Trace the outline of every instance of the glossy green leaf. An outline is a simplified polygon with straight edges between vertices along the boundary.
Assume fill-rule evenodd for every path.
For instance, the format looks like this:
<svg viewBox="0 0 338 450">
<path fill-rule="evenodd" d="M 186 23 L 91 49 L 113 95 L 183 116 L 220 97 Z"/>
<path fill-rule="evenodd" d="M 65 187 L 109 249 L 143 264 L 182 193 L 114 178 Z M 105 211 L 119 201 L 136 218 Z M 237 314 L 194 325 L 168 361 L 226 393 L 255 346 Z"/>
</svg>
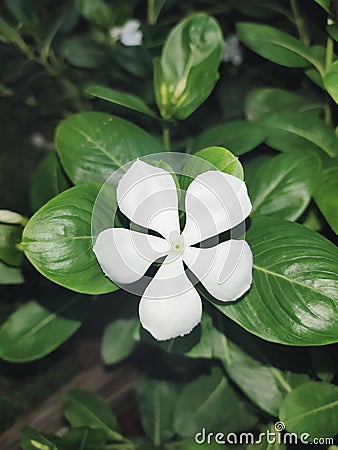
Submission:
<svg viewBox="0 0 338 450">
<path fill-rule="evenodd" d="M 21 241 L 22 227 L 18 225 L 9 225 L 0 223 L 0 260 L 6 264 L 13 266 L 18 266 L 22 263 L 23 257 L 23 253 L 16 247 Z"/>
<path fill-rule="evenodd" d="M 313 56 L 309 47 L 305 46 L 302 42 L 280 30 L 270 26 L 246 22 L 241 22 L 237 24 L 237 32 L 240 39 L 252 50 L 268 60 L 287 67 L 308 67 L 311 63 L 319 66 L 319 62 Z"/>
<path fill-rule="evenodd" d="M 113 291 L 118 288 L 105 277 L 97 261 L 92 249 L 92 239 L 91 224 L 93 207 L 100 189 L 99 185 L 87 184 L 74 187 L 58 195 L 34 214 L 23 231 L 23 243 L 25 254 L 36 269 L 52 281 L 74 291 L 91 294 L 100 294 Z M 102 215 L 99 219 L 107 224 L 114 222 L 109 213 L 113 209 L 107 202 L 107 207 L 102 209 Z"/>
<path fill-rule="evenodd" d="M 228 380 L 219 368 L 213 367 L 212 372 L 208 375 L 202 375 L 190 383 L 185 386 L 180 394 L 176 405 L 174 422 L 176 431 L 179 435 L 186 437 L 191 437 L 205 428 L 209 431 L 220 431 L 218 430 L 233 432 L 250 429 L 256 421 L 255 417 L 247 410 L 244 402 L 240 399 L 231 386 Z M 225 408 L 225 405 L 231 405 L 231 407 Z"/>
<path fill-rule="evenodd" d="M 145 155 L 163 151 L 163 147 L 157 140 L 137 126 L 125 120 L 107 114 L 95 112 L 86 112 L 70 116 L 60 123 L 56 132 L 56 146 L 63 166 L 70 179 L 76 184 L 92 182 L 104 183 L 113 172 L 128 162 Z"/>
<path fill-rule="evenodd" d="M 308 440 L 311 442 L 314 438 L 327 437 L 334 437 L 337 432 L 338 398 L 338 386 L 333 385 L 325 382 L 315 382 L 313 381 L 300 386 L 288 394 L 283 403 L 280 410 L 279 417 L 285 424 L 287 431 L 296 433 L 299 436 L 305 432 L 309 435 Z"/>
<path fill-rule="evenodd" d="M 137 400 L 142 422 L 143 428 L 148 438 L 152 440 L 156 446 L 160 446 L 163 442 L 168 441 L 174 435 L 173 420 L 173 414 L 177 398 L 176 387 L 172 384 L 165 381 L 158 380 L 154 380 L 144 377 L 138 381 L 136 388 Z"/>
<path fill-rule="evenodd" d="M 98 98 L 102 99 L 115 104 L 120 105 L 132 110 L 142 113 L 151 117 L 156 118 L 157 116 L 141 98 L 129 93 L 124 92 L 112 89 L 108 87 L 96 85 L 86 87 L 86 93 Z"/>
<path fill-rule="evenodd" d="M 332 0 L 313 0 L 317 3 L 323 8 L 325 9 L 325 11 L 329 13 L 330 11 L 330 1 Z"/>
<path fill-rule="evenodd" d="M 220 146 L 228 148 L 233 154 L 239 156 L 255 148 L 265 140 L 266 134 L 265 130 L 255 124 L 245 121 L 232 121 L 209 128 L 203 132 L 193 141 L 192 146 L 193 151 L 199 150 L 211 146 Z"/>
<path fill-rule="evenodd" d="M 326 158 L 322 172 L 319 178 L 317 188 L 314 194 L 314 198 L 317 205 L 327 221 L 336 234 L 338 234 L 338 158 Z"/>
<path fill-rule="evenodd" d="M 66 296 L 63 291 L 55 298 L 49 298 L 40 302 L 34 301 L 29 301 L 12 314 L 0 327 L 0 357 L 9 361 L 16 362 L 30 361 L 39 359 L 53 351 L 76 332 L 88 315 L 90 304 L 88 299 L 80 296 Z"/>
<path fill-rule="evenodd" d="M 139 333 L 140 325 L 139 318 L 137 317 L 125 318 L 119 318 L 114 320 L 105 328 L 102 341 L 102 355 L 103 359 L 106 364 L 114 364 L 119 362 L 131 354 L 139 339 Z"/>
<path fill-rule="evenodd" d="M 267 143 L 272 147 L 281 151 L 289 151 L 296 152 L 298 147 L 306 149 L 313 150 L 321 149 L 330 156 L 338 155 L 338 139 L 332 127 L 328 125 L 321 119 L 311 112 L 298 112 L 284 111 L 284 112 L 272 114 L 260 120 L 259 124 L 266 127 L 268 136 Z"/>
<path fill-rule="evenodd" d="M 163 118 L 168 119 L 174 117 L 178 119 L 184 119 L 191 115 L 206 99 L 210 94 L 219 76 L 218 69 L 221 59 L 221 53 L 223 42 L 223 36 L 218 23 L 211 17 L 203 13 L 196 13 L 178 23 L 170 32 L 165 42 L 162 52 L 161 57 L 154 62 L 154 84 L 157 104 Z"/>
<path fill-rule="evenodd" d="M 270 215 L 294 221 L 302 214 L 309 203 L 320 173 L 321 161 L 319 157 L 316 153 L 308 152 L 300 152 L 297 154 L 291 152 L 279 155 L 261 164 L 259 168 L 248 182 L 249 193 L 252 204 L 252 214 L 257 214 Z"/>
<path fill-rule="evenodd" d="M 59 450 L 51 441 L 37 431 L 30 427 L 27 427 L 22 431 L 20 443 L 22 450 Z"/>
<path fill-rule="evenodd" d="M 320 109 L 322 105 L 318 102 L 307 98 L 298 93 L 276 88 L 257 88 L 250 91 L 245 100 L 245 112 L 249 121 L 256 121 L 265 117 L 272 113 L 287 111 L 297 111 L 304 112 L 306 111 Z"/>
<path fill-rule="evenodd" d="M 338 60 L 337 60 L 330 66 L 323 79 L 324 86 L 327 91 L 335 101 L 337 104 L 338 102 Z"/>
<path fill-rule="evenodd" d="M 255 216 L 246 236 L 252 250 L 254 263 L 252 288 L 241 299 L 232 304 L 223 304 L 214 300 L 206 294 L 208 299 L 223 313 L 252 333 L 266 340 L 283 344 L 308 346 L 321 345 L 337 342 L 338 332 L 338 316 L 337 312 L 338 286 L 337 272 L 338 252 L 336 246 L 318 234 L 298 224 L 269 217 Z"/>
<path fill-rule="evenodd" d="M 69 423 L 74 427 L 87 427 L 103 429 L 111 439 L 119 441 L 123 440 L 122 436 L 119 434 L 117 420 L 110 408 L 100 396 L 91 392 L 80 389 L 74 389 L 64 396 L 62 408 L 64 414 Z"/>
<path fill-rule="evenodd" d="M 10 285 L 15 284 L 21 284 L 25 282 L 24 278 L 22 274 L 21 268 L 17 267 L 12 267 L 7 265 L 1 261 L 0 262 L 0 285 L 6 284 Z"/>
<path fill-rule="evenodd" d="M 62 169 L 60 162 L 56 154 L 52 153 L 45 158 L 40 164 L 32 176 L 31 187 L 31 204 L 34 212 L 41 207 L 51 199 L 57 195 L 70 187 L 70 183 Z"/>
</svg>

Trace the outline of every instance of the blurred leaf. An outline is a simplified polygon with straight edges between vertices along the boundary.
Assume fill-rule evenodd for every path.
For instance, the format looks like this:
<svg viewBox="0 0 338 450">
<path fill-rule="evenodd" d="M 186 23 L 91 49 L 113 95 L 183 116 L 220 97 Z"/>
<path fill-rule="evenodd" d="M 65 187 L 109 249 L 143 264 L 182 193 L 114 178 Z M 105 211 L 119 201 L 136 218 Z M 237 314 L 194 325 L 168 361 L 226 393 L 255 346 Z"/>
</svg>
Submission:
<svg viewBox="0 0 338 450">
<path fill-rule="evenodd" d="M 27 427 L 22 431 L 20 443 L 22 450 L 59 450 L 56 446 L 45 437 L 37 431 L 29 427 Z"/>
<path fill-rule="evenodd" d="M 25 254 L 35 268 L 50 280 L 67 288 L 79 292 L 91 294 L 100 294 L 114 291 L 118 288 L 104 276 L 92 249 L 93 245 L 91 229 L 92 213 L 95 201 L 100 189 L 100 185 L 90 184 L 84 184 L 70 189 L 60 194 L 45 205 L 30 219 L 23 232 L 23 243 Z M 113 223 L 113 219 L 109 215 L 110 208 L 107 204 L 106 210 L 102 211 L 101 219 L 107 221 L 104 223 Z"/>
<path fill-rule="evenodd" d="M 92 182 L 104 183 L 111 174 L 125 164 L 141 156 L 160 152 L 164 150 L 161 143 L 143 130 L 132 123 L 114 116 L 97 112 L 86 112 L 70 116 L 62 121 L 56 130 L 56 146 L 63 166 L 70 179 L 76 184 Z"/>
<path fill-rule="evenodd" d="M 0 17 L 0 35 L 2 35 L 10 42 L 15 44 L 26 54 L 32 55 L 33 56 L 29 48 L 26 43 L 25 43 L 16 29 L 7 24 L 1 16 Z"/>
<path fill-rule="evenodd" d="M 254 262 L 252 287 L 240 300 L 232 304 L 221 304 L 204 292 L 204 296 L 216 306 L 221 312 L 252 333 L 266 340 L 283 344 L 308 346 L 315 345 L 323 345 L 337 342 L 338 328 L 337 302 L 338 298 L 338 281 L 336 275 L 338 252 L 336 246 L 320 235 L 298 224 L 270 217 L 257 216 L 252 219 L 252 223 L 246 235 L 246 239 L 251 247 Z"/>
<path fill-rule="evenodd" d="M 330 382 L 333 378 L 335 374 L 335 363 L 331 347 L 323 346 L 325 347 L 317 347 L 309 348 L 309 354 L 312 368 L 314 371 L 316 376 L 322 381 L 326 381 Z"/>
<path fill-rule="evenodd" d="M 84 69 L 97 69 L 105 60 L 105 52 L 103 47 L 98 45 L 89 38 L 90 37 L 80 35 L 78 36 L 71 36 L 64 39 L 59 47 L 59 51 L 62 57 L 66 59 L 69 63 L 76 67 Z"/>
<path fill-rule="evenodd" d="M 102 450 L 106 448 L 107 442 L 107 434 L 104 430 L 87 427 L 83 428 L 72 428 L 68 431 L 60 438 L 58 440 L 58 446 L 59 450 L 73 450 L 77 449 L 82 450 Z"/>
<path fill-rule="evenodd" d="M 218 67 L 220 63 L 223 40 L 221 29 L 215 19 L 202 13 L 192 15 L 178 23 L 170 32 L 163 47 L 161 58 L 154 61 L 154 83 L 157 103 L 163 118 L 168 119 L 174 117 L 178 119 L 184 119 L 191 115 L 206 99 L 210 94 L 218 78 Z"/>
<path fill-rule="evenodd" d="M 316 60 L 312 53 L 310 48 L 306 46 L 300 41 L 278 29 L 267 25 L 245 22 L 239 22 L 237 25 L 237 32 L 240 39 L 252 50 L 268 60 L 287 67 L 307 67 L 313 63 L 316 67 L 320 65 L 320 62 Z"/>
<path fill-rule="evenodd" d="M 105 328 L 102 341 L 102 355 L 103 359 L 106 364 L 114 364 L 119 362 L 131 354 L 139 339 L 138 335 L 140 326 L 139 317 L 132 317 L 130 318 L 119 318 L 114 320 Z"/>
<path fill-rule="evenodd" d="M 173 418 L 173 414 L 177 398 L 176 388 L 174 384 L 169 383 L 165 381 L 155 380 L 144 377 L 138 381 L 136 388 L 137 400 L 142 422 L 143 428 L 148 438 L 152 440 L 156 447 L 160 446 L 163 442 L 168 441 L 174 435 Z"/>
<path fill-rule="evenodd" d="M 43 159 L 34 173 L 32 177 L 31 186 L 31 193 L 30 191 L 32 209 L 35 211 L 63 191 L 69 188 L 70 184 L 63 171 L 57 155 L 53 153 Z"/>
<path fill-rule="evenodd" d="M 87 317 L 89 312 L 90 303 L 88 299 L 80 296 L 75 296 L 64 298 L 64 292 L 56 298 L 49 298 L 40 302 L 34 301 L 29 301 L 12 314 L 0 327 L 0 357 L 9 361 L 16 362 L 22 362 L 36 360 L 50 353 L 58 347 L 75 333 Z"/>
<path fill-rule="evenodd" d="M 256 421 L 253 415 L 249 413 L 244 402 L 238 396 L 230 385 L 228 380 L 219 368 L 213 367 L 210 375 L 202 375 L 184 387 L 180 394 L 176 405 L 174 421 L 176 432 L 183 437 L 193 437 L 204 428 L 210 431 L 217 431 L 219 430 L 233 432 L 250 429 Z"/>
<path fill-rule="evenodd" d="M 102 0 L 95 0 L 94 2 L 91 0 L 75 0 L 75 8 L 87 19 L 92 23 L 100 27 L 106 28 L 114 24 L 115 18 L 112 10 L 108 4 Z"/>
<path fill-rule="evenodd" d="M 255 2 L 248 2 L 245 0 L 232 0 L 231 4 L 234 8 L 239 10 L 240 12 L 249 16 L 260 18 L 271 18 L 275 16 L 279 13 L 284 15 L 289 16 L 289 12 L 284 0 L 255 0 Z"/>
<path fill-rule="evenodd" d="M 331 96 L 335 101 L 338 105 L 338 60 L 337 60 L 330 66 L 323 79 L 324 84 L 325 88 Z"/>
<path fill-rule="evenodd" d="M 324 163 L 324 167 L 319 177 L 318 181 L 317 188 L 314 194 L 314 198 L 317 205 L 327 221 L 335 233 L 338 234 L 338 158 L 327 158 Z"/>
<path fill-rule="evenodd" d="M 299 112 L 283 111 L 285 112 L 270 114 L 259 121 L 260 125 L 266 127 L 266 131 L 268 136 L 267 143 L 273 148 L 283 151 L 296 151 L 298 147 L 311 150 L 321 149 L 330 156 L 338 155 L 338 138 L 332 128 L 311 112 Z"/>
<path fill-rule="evenodd" d="M 5 264 L 1 261 L 0 262 L 0 285 L 4 285 L 21 284 L 25 281 L 23 277 L 21 269 L 17 267 L 11 267 Z"/>
<path fill-rule="evenodd" d="M 303 384 L 296 388 L 287 395 L 280 409 L 279 417 L 285 424 L 287 431 L 296 433 L 299 437 L 303 433 L 307 433 L 309 441 L 313 441 L 314 438 L 327 437 L 334 437 L 337 432 L 338 396 L 338 386 L 323 382 L 316 382 L 314 381 Z"/>
<path fill-rule="evenodd" d="M 110 439 L 120 441 L 124 439 L 118 432 L 119 428 L 116 418 L 111 410 L 104 400 L 99 396 L 91 392 L 80 389 L 75 389 L 70 391 L 64 396 L 62 409 L 65 416 L 68 421 L 72 426 L 81 427 L 90 427 L 96 429 L 101 429 L 105 431 Z"/>
<path fill-rule="evenodd" d="M 0 209 L 0 222 L 5 224 L 14 225 L 25 225 L 27 221 L 25 217 L 18 213 L 10 210 Z"/>
<path fill-rule="evenodd" d="M 194 151 L 202 149 L 206 147 L 219 145 L 227 148 L 235 155 L 239 156 L 252 150 L 262 143 L 265 139 L 266 135 L 265 130 L 258 125 L 245 121 L 233 121 L 214 126 L 209 128 L 200 134 L 192 143 L 192 150 Z"/>
<path fill-rule="evenodd" d="M 297 154 L 291 152 L 279 155 L 267 161 L 262 163 L 252 178 L 248 183 L 249 194 L 252 202 L 252 214 L 257 214 L 270 215 L 294 221 L 304 212 L 309 203 L 320 173 L 321 161 L 318 155 L 312 152 L 298 152 Z"/>
<path fill-rule="evenodd" d="M 94 85 L 86 88 L 86 93 L 98 98 L 111 102 L 142 113 L 154 118 L 157 118 L 157 116 L 142 99 L 132 94 L 119 91 L 103 86 Z"/>
<path fill-rule="evenodd" d="M 22 262 L 23 258 L 23 252 L 19 250 L 16 246 L 21 242 L 22 231 L 22 227 L 18 225 L 12 225 L 4 224 L 0 223 L 0 260 L 5 263 L 12 266 L 20 266 Z"/>
<path fill-rule="evenodd" d="M 321 105 L 317 102 L 311 100 L 297 93 L 277 88 L 257 88 L 250 91 L 245 101 L 245 112 L 249 121 L 256 121 L 269 115 L 273 112 L 296 111 L 304 112 L 313 109 L 320 109 Z"/>
</svg>

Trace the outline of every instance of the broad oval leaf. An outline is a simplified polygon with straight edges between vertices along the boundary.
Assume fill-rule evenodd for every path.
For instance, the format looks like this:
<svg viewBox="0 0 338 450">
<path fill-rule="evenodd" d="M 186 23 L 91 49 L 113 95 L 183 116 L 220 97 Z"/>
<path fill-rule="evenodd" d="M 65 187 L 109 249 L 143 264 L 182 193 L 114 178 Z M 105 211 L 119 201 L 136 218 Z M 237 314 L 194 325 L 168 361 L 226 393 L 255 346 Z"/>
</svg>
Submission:
<svg viewBox="0 0 338 450">
<path fill-rule="evenodd" d="M 74 184 L 89 183 L 93 182 L 102 183 L 116 170 L 128 162 L 142 156 L 163 151 L 163 147 L 159 141 L 134 124 L 120 118 L 99 112 L 86 112 L 70 116 L 61 122 L 56 131 L 56 146 L 64 169 Z"/>
<path fill-rule="evenodd" d="M 102 341 L 102 358 L 106 364 L 116 364 L 131 354 L 139 339 L 140 322 L 138 317 L 132 317 L 128 318 L 118 318 L 114 320 L 105 328 Z"/>
<path fill-rule="evenodd" d="M 318 181 L 317 189 L 314 194 L 314 198 L 317 205 L 327 221 L 336 234 L 338 234 L 338 159 L 327 158 L 324 163 L 324 167 Z"/>
<path fill-rule="evenodd" d="M 70 424 L 75 427 L 80 427 L 85 426 L 87 427 L 103 429 L 111 439 L 120 441 L 124 438 L 120 435 L 117 420 L 110 408 L 100 396 L 91 392 L 80 389 L 74 389 L 64 396 L 62 408 L 64 415 Z"/>
<path fill-rule="evenodd" d="M 309 441 L 313 441 L 314 438 L 329 437 L 334 437 L 337 432 L 338 400 L 338 386 L 324 382 L 317 382 L 313 381 L 299 386 L 287 395 L 280 409 L 279 417 L 285 423 L 287 431 L 296 433 L 298 436 L 307 432 Z"/>
<path fill-rule="evenodd" d="M 22 450 L 58 450 L 55 444 L 46 437 L 34 429 L 30 427 L 25 427 L 22 432 L 21 436 L 20 443 Z"/>
<path fill-rule="evenodd" d="M 338 105 L 338 60 L 331 65 L 323 78 L 323 80 L 324 86 L 327 91 L 335 101 Z"/>
<path fill-rule="evenodd" d="M 305 346 L 330 344 L 338 341 L 338 316 L 337 312 L 338 290 L 337 264 L 338 260 L 338 249 L 330 242 L 318 234 L 298 224 L 270 217 L 256 216 L 253 220 L 246 237 L 252 250 L 254 263 L 253 284 L 249 292 L 233 304 L 224 305 L 205 295 L 219 310 L 250 332 L 266 340 L 283 344 Z"/>
<path fill-rule="evenodd" d="M 157 119 L 157 116 L 141 98 L 129 93 L 124 92 L 112 89 L 108 87 L 96 85 L 86 87 L 86 93 L 96 97 L 118 105 L 123 106 L 127 108 L 144 114 Z"/>
<path fill-rule="evenodd" d="M 22 272 L 21 268 L 17 267 L 13 267 L 6 264 L 1 261 L 0 262 L 0 285 L 4 285 L 21 284 L 25 282 Z"/>
<path fill-rule="evenodd" d="M 88 315 L 90 304 L 89 300 L 80 296 L 74 296 L 66 298 L 61 290 L 61 296 L 57 298 L 50 298 L 41 302 L 33 301 L 28 302 L 10 316 L 0 327 L 0 357 L 6 360 L 14 362 L 22 362 L 36 360 L 50 353 L 58 347 L 71 336 L 76 332 Z"/>
<path fill-rule="evenodd" d="M 265 140 L 266 136 L 265 130 L 258 125 L 245 121 L 233 121 L 222 124 L 210 128 L 201 133 L 192 143 L 192 150 L 195 151 L 211 146 L 220 146 L 228 148 L 233 154 L 239 156 L 255 148 Z"/>
<path fill-rule="evenodd" d="M 191 115 L 206 99 L 210 94 L 218 78 L 218 70 L 221 60 L 221 52 L 223 44 L 222 32 L 218 23 L 211 17 L 203 13 L 198 13 L 190 16 L 178 23 L 170 32 L 165 42 L 162 52 L 161 57 L 154 62 L 154 84 L 157 104 L 163 118 L 168 119 L 174 117 L 178 119 L 184 119 Z"/>
<path fill-rule="evenodd" d="M 91 223 L 93 207 L 101 186 L 93 184 L 86 184 L 74 187 L 58 195 L 35 213 L 26 226 L 23 233 L 23 243 L 25 254 L 36 269 L 52 281 L 74 291 L 90 294 L 100 294 L 114 291 L 118 288 L 105 277 L 97 261 L 92 249 Z M 109 205 L 107 205 L 106 219 L 109 223 Z"/>
<path fill-rule="evenodd" d="M 138 407 L 141 415 L 142 424 L 147 437 L 153 441 L 156 447 L 160 446 L 164 442 L 168 441 L 174 434 L 173 417 L 174 410 L 177 399 L 177 390 L 174 384 L 161 380 L 154 380 L 143 376 L 138 382 L 136 389 Z"/>
<path fill-rule="evenodd" d="M 302 214 L 309 203 L 316 184 L 320 171 L 321 161 L 318 155 L 312 152 L 298 152 L 297 154 L 291 152 L 279 155 L 262 163 L 251 179 L 247 179 L 249 192 L 252 203 L 252 214 L 256 214 L 271 215 L 294 221 Z"/>
<path fill-rule="evenodd" d="M 320 64 L 315 59 L 309 47 L 305 46 L 302 42 L 291 36 L 271 26 L 245 22 L 237 23 L 237 32 L 240 39 L 252 50 L 268 60 L 287 67 L 307 67 L 313 64 Z"/>
</svg>

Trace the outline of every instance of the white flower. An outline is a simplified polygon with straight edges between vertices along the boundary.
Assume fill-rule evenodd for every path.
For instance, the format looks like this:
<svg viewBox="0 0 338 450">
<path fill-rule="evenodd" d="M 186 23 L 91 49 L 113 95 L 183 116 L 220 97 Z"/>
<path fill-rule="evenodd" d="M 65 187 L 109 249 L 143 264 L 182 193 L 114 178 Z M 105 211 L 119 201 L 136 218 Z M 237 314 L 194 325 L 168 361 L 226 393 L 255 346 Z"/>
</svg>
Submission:
<svg viewBox="0 0 338 450">
<path fill-rule="evenodd" d="M 221 58 L 223 62 L 230 62 L 235 66 L 240 66 L 243 62 L 243 55 L 241 47 L 239 43 L 239 41 L 236 35 L 232 35 L 228 37 L 228 38 L 224 40 Z"/>
<path fill-rule="evenodd" d="M 186 221 L 183 232 L 180 231 L 177 190 L 172 175 L 167 171 L 136 160 L 119 181 L 117 188 L 117 200 L 120 211 L 134 223 L 144 228 L 158 232 L 162 237 L 121 228 L 109 228 L 100 233 L 93 249 L 104 272 L 113 282 L 124 285 L 141 280 L 153 262 L 165 256 L 163 263 L 144 291 L 139 306 L 139 314 L 142 325 L 158 340 L 164 340 L 187 334 L 200 322 L 202 311 L 201 298 L 184 270 L 184 263 L 209 292 L 212 296 L 221 301 L 233 301 L 242 296 L 251 286 L 252 278 L 252 255 L 249 245 L 243 240 L 230 240 L 208 248 L 195 247 L 194 245 L 230 229 L 244 221 L 252 209 L 245 183 L 236 177 L 216 170 L 202 173 L 193 180 L 186 191 L 185 202 Z"/>
<path fill-rule="evenodd" d="M 128 46 L 140 46 L 142 43 L 142 36 L 143 38 L 142 31 L 138 28 L 140 28 L 140 21 L 136 19 L 131 19 L 125 23 L 122 27 L 115 27 L 111 29 L 110 34 L 113 39 L 121 41 L 123 45 Z"/>
</svg>

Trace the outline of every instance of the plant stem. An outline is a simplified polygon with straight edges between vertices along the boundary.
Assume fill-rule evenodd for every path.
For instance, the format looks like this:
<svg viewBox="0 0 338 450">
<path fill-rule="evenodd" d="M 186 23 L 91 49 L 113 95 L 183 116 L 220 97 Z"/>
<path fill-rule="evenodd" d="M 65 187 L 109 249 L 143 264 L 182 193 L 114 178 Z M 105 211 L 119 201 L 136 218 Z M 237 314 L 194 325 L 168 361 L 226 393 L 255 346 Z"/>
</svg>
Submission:
<svg viewBox="0 0 338 450">
<path fill-rule="evenodd" d="M 163 142 L 164 148 L 168 151 L 170 151 L 171 147 L 170 142 L 170 131 L 168 126 L 164 126 L 163 131 Z"/>
<path fill-rule="evenodd" d="M 325 71 L 326 73 L 332 64 L 333 58 L 334 45 L 333 40 L 328 34 L 327 41 L 326 49 L 325 66 Z M 325 122 L 330 125 L 332 124 L 332 117 L 330 105 L 331 101 L 330 97 L 328 93 L 326 93 L 325 104 Z"/>
<path fill-rule="evenodd" d="M 297 28 L 300 40 L 306 45 L 310 44 L 308 36 L 306 31 L 305 24 L 304 20 L 298 6 L 297 0 L 290 0 L 290 3 L 292 11 L 294 17 L 294 21 Z"/>
<path fill-rule="evenodd" d="M 147 15 L 147 23 L 150 25 L 154 25 L 156 24 L 155 9 L 154 11 L 155 4 L 155 0 L 148 0 Z"/>
</svg>

